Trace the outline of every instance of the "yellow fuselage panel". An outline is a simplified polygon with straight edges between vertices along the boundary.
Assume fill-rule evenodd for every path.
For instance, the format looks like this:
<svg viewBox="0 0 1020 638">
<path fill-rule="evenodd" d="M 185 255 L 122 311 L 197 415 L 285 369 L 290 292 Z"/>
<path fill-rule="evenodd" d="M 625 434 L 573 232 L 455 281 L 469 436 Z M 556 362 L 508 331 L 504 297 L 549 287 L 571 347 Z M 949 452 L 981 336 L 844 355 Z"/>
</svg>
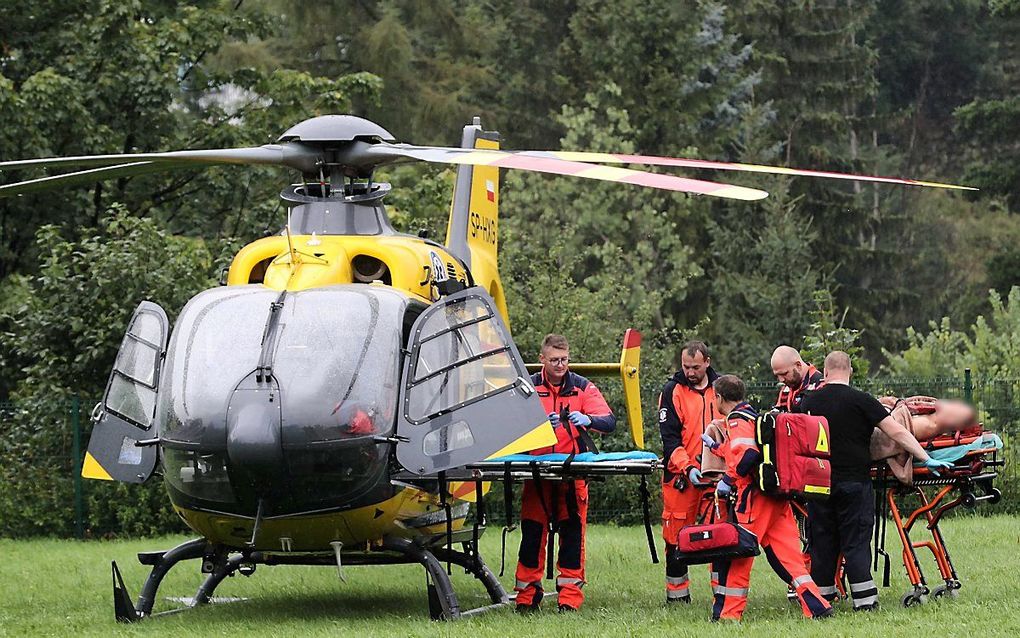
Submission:
<svg viewBox="0 0 1020 638">
<path fill-rule="evenodd" d="M 432 514 L 440 519 L 443 509 L 436 495 L 409 487 L 400 490 L 396 495 L 380 503 L 346 511 L 266 519 L 260 522 L 254 549 L 266 551 L 329 551 L 331 542 L 339 541 L 348 547 L 376 543 L 386 536 L 413 537 L 422 534 L 435 534 L 445 532 L 445 522 L 412 528 L 400 522 Z M 254 522 L 252 518 L 220 513 L 203 512 L 175 506 L 177 512 L 188 526 L 212 542 L 234 547 L 246 547 L 251 537 Z M 464 518 L 453 520 L 454 531 L 463 529 Z"/>
<path fill-rule="evenodd" d="M 374 258 L 385 264 L 389 285 L 426 300 L 431 299 L 433 252 L 445 266 L 452 264 L 456 279 L 464 279 L 466 274 L 461 264 L 442 248 L 411 236 L 353 236 L 343 235 L 315 236 L 298 235 L 292 236 L 289 244 L 286 236 L 274 236 L 261 239 L 246 246 L 238 252 L 231 265 L 226 282 L 230 285 L 244 285 L 253 282 L 253 272 L 264 267 L 263 283 L 268 287 L 279 290 L 300 290 L 330 285 L 355 283 L 354 259 L 361 256 Z"/>
</svg>

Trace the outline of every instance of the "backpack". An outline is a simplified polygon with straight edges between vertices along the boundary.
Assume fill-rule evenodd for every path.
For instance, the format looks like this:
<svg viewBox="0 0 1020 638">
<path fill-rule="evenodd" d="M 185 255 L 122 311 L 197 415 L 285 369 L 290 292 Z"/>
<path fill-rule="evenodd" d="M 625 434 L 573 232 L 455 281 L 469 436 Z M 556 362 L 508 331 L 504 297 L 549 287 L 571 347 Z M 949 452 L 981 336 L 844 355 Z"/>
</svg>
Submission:
<svg viewBox="0 0 1020 638">
<path fill-rule="evenodd" d="M 792 413 L 766 413 L 757 417 L 755 437 L 763 457 L 758 473 L 758 485 L 765 493 L 782 498 L 826 499 L 829 495 L 831 486 L 831 475 L 829 427 L 824 417 Z"/>
</svg>

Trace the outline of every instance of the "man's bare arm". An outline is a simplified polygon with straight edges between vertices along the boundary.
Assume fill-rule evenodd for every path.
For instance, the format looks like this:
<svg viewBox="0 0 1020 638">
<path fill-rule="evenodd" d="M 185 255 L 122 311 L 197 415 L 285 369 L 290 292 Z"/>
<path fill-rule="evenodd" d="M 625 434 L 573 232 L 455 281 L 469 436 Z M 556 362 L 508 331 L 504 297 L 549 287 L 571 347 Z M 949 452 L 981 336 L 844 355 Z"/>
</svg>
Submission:
<svg viewBox="0 0 1020 638">
<path fill-rule="evenodd" d="M 904 427 L 890 416 L 886 416 L 878 425 L 881 430 L 915 458 L 922 462 L 927 461 L 929 457 L 915 437 Z"/>
</svg>

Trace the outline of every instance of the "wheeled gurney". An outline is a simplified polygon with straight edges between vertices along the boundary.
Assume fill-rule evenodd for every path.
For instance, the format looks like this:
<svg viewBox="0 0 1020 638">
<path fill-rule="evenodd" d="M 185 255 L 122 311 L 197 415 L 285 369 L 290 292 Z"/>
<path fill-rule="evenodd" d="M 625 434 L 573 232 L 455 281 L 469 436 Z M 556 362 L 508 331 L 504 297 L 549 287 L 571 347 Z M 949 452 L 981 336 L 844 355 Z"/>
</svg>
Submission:
<svg viewBox="0 0 1020 638">
<path fill-rule="evenodd" d="M 929 455 L 937 459 L 952 462 L 953 468 L 936 475 L 924 467 L 914 465 L 912 482 L 905 484 L 892 473 L 887 462 L 872 466 L 871 474 L 876 496 L 875 548 L 873 569 L 877 570 L 880 556 L 884 558 L 883 587 L 890 585 L 890 558 L 884 547 L 888 521 L 891 520 L 902 544 L 902 559 L 911 587 L 900 599 L 904 606 L 920 605 L 929 598 L 956 597 L 961 584 L 939 525 L 945 514 L 962 505 L 971 509 L 981 502 L 998 503 L 1002 493 L 992 485 L 1005 461 L 998 456 L 1003 444 L 997 435 L 977 427 L 969 430 L 939 436 L 922 443 Z M 930 550 L 935 560 L 942 582 L 930 590 L 917 551 L 923 548 Z M 921 526 L 927 531 L 931 539 L 917 540 Z"/>
</svg>

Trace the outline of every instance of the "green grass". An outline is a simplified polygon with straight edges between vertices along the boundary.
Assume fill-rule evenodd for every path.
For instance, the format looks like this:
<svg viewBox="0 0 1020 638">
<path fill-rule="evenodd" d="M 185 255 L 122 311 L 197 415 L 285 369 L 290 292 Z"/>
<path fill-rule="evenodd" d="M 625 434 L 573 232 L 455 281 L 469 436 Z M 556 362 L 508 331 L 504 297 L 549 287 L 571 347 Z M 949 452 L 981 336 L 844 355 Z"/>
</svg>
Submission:
<svg viewBox="0 0 1020 638">
<path fill-rule="evenodd" d="M 666 607 L 663 601 L 663 565 L 651 565 L 641 527 L 592 526 L 588 539 L 588 599 L 580 615 L 559 616 L 549 604 L 540 614 L 521 618 L 505 608 L 451 624 L 428 621 L 423 570 L 416 566 L 347 567 L 348 584 L 340 583 L 334 568 L 261 566 L 251 578 L 237 576 L 222 583 L 216 595 L 249 597 L 247 602 L 211 606 L 132 625 L 118 625 L 113 620 L 109 560 L 117 559 L 132 595 L 136 597 L 147 572 L 134 558 L 136 551 L 168 548 L 184 538 L 99 542 L 0 540 L 0 635 L 170 635 L 317 636 L 321 635 L 388 636 L 554 636 L 639 635 L 672 638 L 683 636 L 765 636 L 776 638 L 786 635 L 944 637 L 953 636 L 1016 636 L 1020 632 L 1020 517 L 1002 516 L 985 518 L 960 516 L 942 523 L 963 587 L 958 598 L 909 609 L 899 607 L 899 596 L 908 588 L 895 536 L 886 544 L 893 555 L 893 584 L 881 592 L 882 610 L 873 614 L 852 614 L 843 604 L 836 618 L 822 622 L 806 621 L 785 599 L 785 590 L 763 559 L 756 561 L 748 610 L 740 628 L 708 623 L 710 601 L 706 567 L 693 567 L 694 605 Z M 165 579 L 156 610 L 174 607 L 164 596 L 191 596 L 201 581 L 197 561 L 182 564 Z M 470 577 L 454 573 L 462 609 L 488 603 L 483 588 Z M 493 569 L 499 569 L 499 533 L 484 537 L 483 551 Z M 519 532 L 509 536 L 508 561 L 515 559 Z M 921 559 L 931 582 L 936 572 L 931 556 Z M 508 566 L 504 584 L 511 587 L 512 567 Z"/>
</svg>

